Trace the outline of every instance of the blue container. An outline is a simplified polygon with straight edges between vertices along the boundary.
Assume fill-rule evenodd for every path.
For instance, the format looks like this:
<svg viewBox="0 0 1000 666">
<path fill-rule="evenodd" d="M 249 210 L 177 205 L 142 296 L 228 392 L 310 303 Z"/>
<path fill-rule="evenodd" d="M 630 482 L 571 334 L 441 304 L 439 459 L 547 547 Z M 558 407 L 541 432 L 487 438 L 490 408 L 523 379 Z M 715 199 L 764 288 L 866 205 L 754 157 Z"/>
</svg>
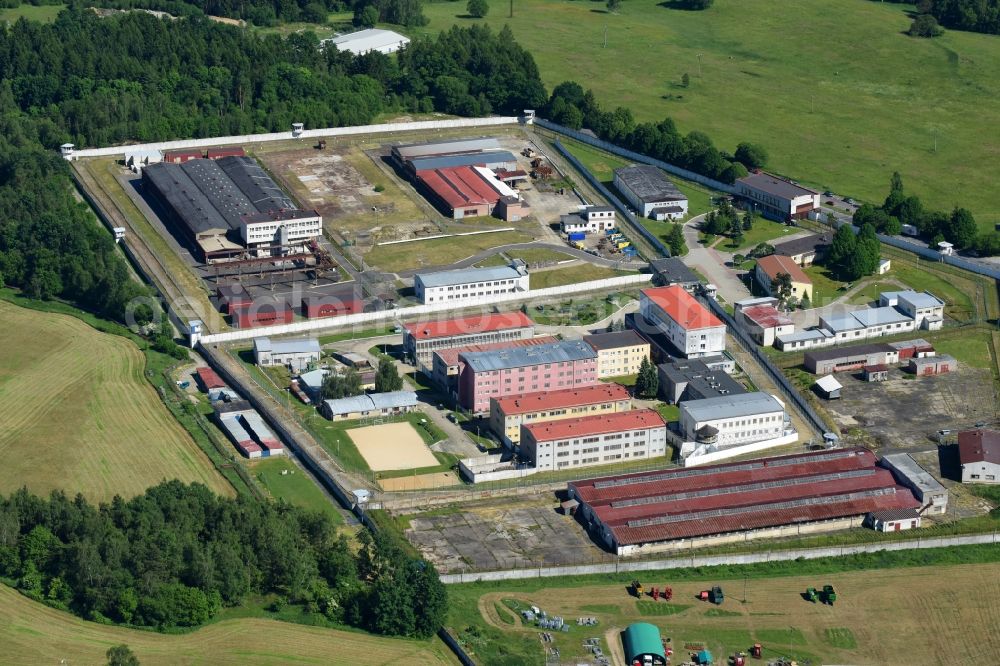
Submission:
<svg viewBox="0 0 1000 666">
<path fill-rule="evenodd" d="M 585 232 L 574 232 L 569 234 L 568 235 L 568 240 L 572 242 L 573 241 L 580 241 L 585 240 L 586 236 Z"/>
</svg>

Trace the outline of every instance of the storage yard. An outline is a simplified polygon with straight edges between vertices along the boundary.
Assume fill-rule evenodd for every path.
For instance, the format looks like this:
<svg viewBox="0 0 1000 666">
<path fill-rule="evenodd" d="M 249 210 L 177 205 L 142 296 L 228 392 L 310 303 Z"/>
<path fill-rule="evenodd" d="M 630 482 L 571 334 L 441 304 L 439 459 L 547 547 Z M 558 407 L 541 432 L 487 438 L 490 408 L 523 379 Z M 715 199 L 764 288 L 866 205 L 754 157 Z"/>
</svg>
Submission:
<svg viewBox="0 0 1000 666">
<path fill-rule="evenodd" d="M 494 645 L 503 643 L 511 654 L 525 655 L 523 663 L 542 664 L 558 650 L 561 663 L 595 663 L 597 659 L 585 643 L 594 637 L 602 653 L 623 659 L 620 634 L 629 624 L 640 621 L 655 624 L 674 651 L 673 663 L 681 663 L 690 654 L 707 648 L 718 664 L 727 664 L 729 656 L 761 643 L 763 662 L 747 658 L 747 664 L 766 664 L 778 658 L 795 659 L 800 664 L 906 664 L 934 666 L 949 663 L 988 663 L 999 648 L 1000 608 L 992 600 L 1000 591 L 1000 564 L 980 564 L 864 571 L 803 576 L 720 579 L 689 575 L 678 581 L 665 574 L 637 575 L 647 591 L 653 585 L 672 587 L 673 601 L 654 601 L 648 592 L 636 600 L 625 583 L 586 584 L 540 581 L 512 582 L 508 591 L 493 591 L 490 583 L 452 588 L 456 600 L 451 622 L 462 638 L 468 640 L 487 664 L 498 662 L 482 655 L 488 648 L 477 644 L 466 628 L 475 626 L 489 632 Z M 519 613 L 533 606 L 545 611 L 548 617 L 563 617 L 569 625 L 569 632 L 541 630 Z M 833 605 L 806 600 L 806 589 L 831 585 L 838 595 Z M 718 584 L 726 594 L 721 606 L 697 600 L 695 596 Z M 577 626 L 580 617 L 596 618 L 597 626 Z"/>
</svg>

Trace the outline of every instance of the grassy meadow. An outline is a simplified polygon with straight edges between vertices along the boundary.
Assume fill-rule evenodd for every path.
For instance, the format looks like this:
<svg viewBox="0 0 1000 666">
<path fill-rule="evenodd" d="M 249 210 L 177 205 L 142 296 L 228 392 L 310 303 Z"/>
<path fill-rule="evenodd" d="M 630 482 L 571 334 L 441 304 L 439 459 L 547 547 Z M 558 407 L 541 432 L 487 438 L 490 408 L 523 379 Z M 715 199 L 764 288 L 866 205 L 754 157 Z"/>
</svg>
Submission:
<svg viewBox="0 0 1000 666">
<path fill-rule="evenodd" d="M 74 317 L 25 309 L 0 300 L 0 318 L 5 324 L 4 346 L 0 359 L 0 412 L 3 416 L 0 431 L 0 449 L 5 461 L 0 478 L 0 492 L 8 493 L 25 486 L 41 496 L 58 487 L 71 496 L 79 492 L 92 501 L 109 501 L 116 493 L 129 498 L 164 480 L 177 479 L 187 482 L 201 482 L 220 494 L 233 495 L 233 488 L 215 471 L 210 460 L 171 415 L 143 375 L 146 359 L 135 345 L 122 337 L 101 333 Z"/>
<path fill-rule="evenodd" d="M 1000 209 L 991 190 L 996 170 L 990 166 L 1000 150 L 1000 133 L 989 130 L 1000 122 L 1000 107 L 995 103 L 1000 79 L 1000 37 L 949 30 L 937 39 L 915 39 L 902 34 L 910 24 L 905 5 L 857 0 L 788 0 L 779 5 L 765 0 L 717 0 L 708 11 L 681 11 L 660 0 L 627 0 L 617 14 L 607 14 L 602 3 L 573 0 L 517 0 L 513 18 L 508 17 L 509 3 L 492 0 L 486 22 L 496 29 L 509 24 L 517 40 L 533 54 L 548 89 L 564 80 L 575 80 L 594 89 L 603 107 L 628 106 L 640 122 L 672 116 L 682 131 L 700 130 L 709 134 L 720 148 L 732 152 L 739 141 L 758 142 L 770 151 L 770 168 L 812 185 L 862 199 L 882 201 L 892 170 L 900 170 L 908 189 L 934 208 L 949 209 L 958 203 L 971 209 L 984 231 L 1000 220 Z M 464 2 L 425 3 L 430 24 L 417 32 L 434 35 L 454 24 L 469 25 Z M 690 87 L 680 85 L 684 73 L 690 75 Z"/>
</svg>

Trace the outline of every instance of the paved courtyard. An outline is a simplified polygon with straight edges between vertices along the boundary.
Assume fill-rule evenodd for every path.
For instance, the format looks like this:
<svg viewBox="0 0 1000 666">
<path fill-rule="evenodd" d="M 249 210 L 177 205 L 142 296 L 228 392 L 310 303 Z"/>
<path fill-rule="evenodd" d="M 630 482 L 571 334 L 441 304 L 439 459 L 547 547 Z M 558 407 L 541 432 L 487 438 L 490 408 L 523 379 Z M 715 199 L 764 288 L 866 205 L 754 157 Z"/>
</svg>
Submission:
<svg viewBox="0 0 1000 666">
<path fill-rule="evenodd" d="M 442 572 L 457 572 L 465 570 L 488 570 L 588 563 L 608 557 L 593 544 L 575 518 L 556 512 L 557 504 L 551 493 L 528 500 L 505 498 L 482 506 L 470 507 L 451 513 L 422 517 L 416 513 L 411 519 L 405 536 Z"/>
</svg>

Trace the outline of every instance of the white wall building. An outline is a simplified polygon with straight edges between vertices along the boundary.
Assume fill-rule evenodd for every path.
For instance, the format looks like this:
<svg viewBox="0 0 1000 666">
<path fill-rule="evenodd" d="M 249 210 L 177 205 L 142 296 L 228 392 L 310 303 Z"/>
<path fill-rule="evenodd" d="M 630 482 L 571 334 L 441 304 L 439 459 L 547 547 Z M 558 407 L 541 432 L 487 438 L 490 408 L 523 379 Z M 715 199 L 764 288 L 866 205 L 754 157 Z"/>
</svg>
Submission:
<svg viewBox="0 0 1000 666">
<path fill-rule="evenodd" d="M 665 335 L 681 355 L 687 358 L 696 358 L 720 354 L 725 348 L 726 325 L 712 314 L 680 285 L 672 285 L 667 287 L 645 289 L 640 292 L 640 312 L 648 324 L 655 326 Z"/>
<path fill-rule="evenodd" d="M 348 51 L 356 55 L 361 55 L 374 51 L 386 54 L 395 52 L 411 42 L 408 38 L 393 31 L 374 29 L 366 29 L 320 41 L 321 46 L 332 45 L 339 50 Z"/>
<path fill-rule="evenodd" d="M 880 293 L 879 302 L 880 306 L 894 306 L 911 318 L 915 320 L 915 328 L 926 330 L 939 330 L 943 324 L 943 316 L 944 302 L 928 292 L 909 291 L 885 292 Z"/>
<path fill-rule="evenodd" d="M 615 170 L 613 183 L 618 190 L 635 208 L 641 216 L 659 220 L 680 220 L 688 215 L 688 199 L 666 176 L 662 170 L 650 165 L 629 165 Z"/>
<path fill-rule="evenodd" d="M 483 297 L 494 295 L 529 291 L 529 276 L 526 269 L 502 266 L 498 267 L 474 268 L 416 275 L 414 281 L 414 293 L 422 304 L 429 304 Z"/>
<path fill-rule="evenodd" d="M 713 445 L 719 448 L 738 446 L 782 437 L 786 430 L 786 415 L 783 403 L 773 396 L 763 392 L 750 393 L 687 401 L 680 403 L 680 431 L 686 441 Z"/>
<path fill-rule="evenodd" d="M 739 195 L 753 204 L 756 209 L 766 217 L 784 222 L 808 217 L 809 213 L 820 208 L 820 193 L 770 174 L 761 172 L 751 174 L 736 181 L 735 186 Z"/>
<path fill-rule="evenodd" d="M 522 425 L 520 445 L 522 456 L 532 461 L 539 471 L 554 470 L 651 458 L 666 455 L 666 425 L 662 417 L 654 410 L 633 410 L 578 418 Z"/>
<path fill-rule="evenodd" d="M 735 303 L 734 308 L 735 319 L 744 327 L 757 344 L 764 346 L 771 346 L 779 336 L 786 336 L 794 333 L 794 321 L 777 309 L 778 299 L 771 297 L 763 297 L 743 300 Z"/>
<path fill-rule="evenodd" d="M 614 209 L 609 206 L 591 206 L 584 208 L 577 213 L 565 215 L 560 217 L 561 231 L 566 234 L 575 233 L 596 233 L 616 229 L 616 217 Z"/>
<path fill-rule="evenodd" d="M 282 210 L 250 214 L 242 217 L 241 235 L 245 244 L 251 249 L 261 246 L 304 244 L 310 240 L 322 235 L 322 218 L 316 211 L 296 210 Z"/>
<path fill-rule="evenodd" d="M 302 372 L 309 364 L 319 362 L 321 355 L 321 348 L 317 339 L 273 340 L 267 337 L 254 338 L 254 350 L 256 364 L 263 367 L 278 366 L 286 366 L 296 372 Z"/>
</svg>

